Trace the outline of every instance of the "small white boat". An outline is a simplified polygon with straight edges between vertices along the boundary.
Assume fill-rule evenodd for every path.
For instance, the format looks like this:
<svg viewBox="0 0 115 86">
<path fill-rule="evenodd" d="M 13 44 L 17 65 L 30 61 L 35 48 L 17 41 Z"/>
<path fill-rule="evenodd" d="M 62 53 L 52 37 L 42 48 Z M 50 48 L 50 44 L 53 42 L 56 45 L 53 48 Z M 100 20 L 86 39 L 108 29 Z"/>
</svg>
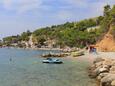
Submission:
<svg viewBox="0 0 115 86">
<path fill-rule="evenodd" d="M 59 59 L 58 59 L 49 58 L 45 59 L 41 62 L 46 63 L 52 63 L 59 64 L 64 63 Z"/>
</svg>

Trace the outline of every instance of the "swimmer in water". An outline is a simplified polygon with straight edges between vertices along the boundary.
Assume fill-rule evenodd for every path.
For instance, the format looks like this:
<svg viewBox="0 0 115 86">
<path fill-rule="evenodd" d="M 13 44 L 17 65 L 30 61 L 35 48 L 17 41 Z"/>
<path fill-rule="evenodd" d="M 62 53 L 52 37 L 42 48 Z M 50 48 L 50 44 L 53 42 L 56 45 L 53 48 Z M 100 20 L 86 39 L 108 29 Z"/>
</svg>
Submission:
<svg viewBox="0 0 115 86">
<path fill-rule="evenodd" d="M 12 58 L 8 59 L 11 61 L 12 61 Z"/>
</svg>

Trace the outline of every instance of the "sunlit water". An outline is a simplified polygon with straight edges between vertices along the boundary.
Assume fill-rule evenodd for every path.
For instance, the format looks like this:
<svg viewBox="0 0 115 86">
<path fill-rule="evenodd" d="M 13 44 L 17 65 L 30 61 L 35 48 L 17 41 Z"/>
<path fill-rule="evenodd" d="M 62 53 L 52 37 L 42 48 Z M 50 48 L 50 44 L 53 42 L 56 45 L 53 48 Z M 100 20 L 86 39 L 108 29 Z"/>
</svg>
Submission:
<svg viewBox="0 0 115 86">
<path fill-rule="evenodd" d="M 29 50 L 15 49 L 0 49 L 0 86 L 96 86 L 95 82 L 89 78 L 87 73 L 86 69 L 89 65 L 90 64 L 86 62 L 82 62 L 72 59 L 64 58 L 61 60 L 65 63 L 63 64 L 43 64 L 42 61 L 44 59 L 39 56 L 46 51 Z"/>
</svg>

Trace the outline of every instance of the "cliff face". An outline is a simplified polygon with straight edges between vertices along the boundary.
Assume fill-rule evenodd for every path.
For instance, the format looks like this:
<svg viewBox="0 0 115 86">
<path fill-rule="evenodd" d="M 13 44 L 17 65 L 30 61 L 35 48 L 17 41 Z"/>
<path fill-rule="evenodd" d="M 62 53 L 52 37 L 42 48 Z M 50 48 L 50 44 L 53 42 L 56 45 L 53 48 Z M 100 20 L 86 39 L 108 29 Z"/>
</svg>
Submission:
<svg viewBox="0 0 115 86">
<path fill-rule="evenodd" d="M 98 50 L 101 51 L 115 51 L 115 39 L 111 33 L 111 31 L 113 27 L 111 24 L 109 30 L 107 33 L 103 38 L 101 41 L 96 44 L 98 46 Z"/>
</svg>

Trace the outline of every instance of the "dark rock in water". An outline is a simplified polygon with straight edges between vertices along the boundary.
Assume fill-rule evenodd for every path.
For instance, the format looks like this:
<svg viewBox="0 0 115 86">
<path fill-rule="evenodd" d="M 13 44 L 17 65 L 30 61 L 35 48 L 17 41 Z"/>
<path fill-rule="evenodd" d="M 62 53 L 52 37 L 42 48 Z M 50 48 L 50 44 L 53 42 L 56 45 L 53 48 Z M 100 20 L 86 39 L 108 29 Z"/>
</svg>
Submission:
<svg viewBox="0 0 115 86">
<path fill-rule="evenodd" d="M 9 61 L 12 61 L 12 58 L 10 58 Z"/>
</svg>

